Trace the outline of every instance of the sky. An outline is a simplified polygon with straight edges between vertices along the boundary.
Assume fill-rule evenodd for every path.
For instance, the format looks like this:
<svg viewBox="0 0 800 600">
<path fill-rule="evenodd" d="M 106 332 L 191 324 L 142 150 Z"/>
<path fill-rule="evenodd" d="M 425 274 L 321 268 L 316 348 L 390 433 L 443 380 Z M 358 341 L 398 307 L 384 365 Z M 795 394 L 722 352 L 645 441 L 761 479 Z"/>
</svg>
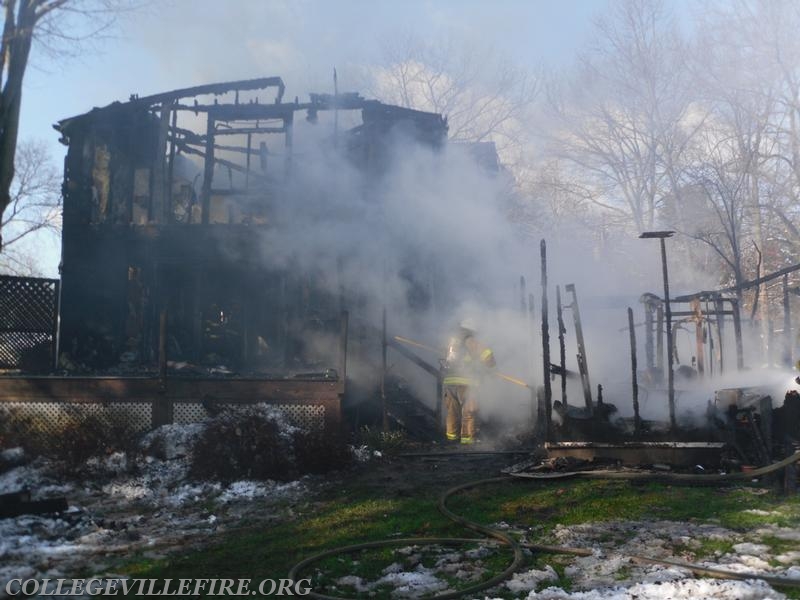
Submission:
<svg viewBox="0 0 800 600">
<path fill-rule="evenodd" d="M 280 75 L 287 84 L 287 97 L 305 96 L 309 86 L 331 81 L 333 67 L 337 68 L 341 89 L 349 89 L 357 65 L 377 60 L 384 40 L 409 34 L 420 36 L 448 35 L 457 40 L 475 40 L 496 49 L 521 66 L 533 68 L 544 65 L 556 68 L 569 62 L 589 31 L 592 17 L 605 7 L 605 0 L 573 0 L 566 2 L 546 0 L 501 0 L 492 2 L 475 0 L 382 0 L 163 0 L 122 16 L 108 38 L 81 49 L 80 55 L 59 59 L 34 51 L 32 66 L 26 77 L 21 136 L 58 140 L 51 126 L 60 119 L 118 100 L 126 100 L 133 92 L 142 95 L 211 82 Z"/>
<path fill-rule="evenodd" d="M 308 91 L 332 91 L 332 69 L 337 68 L 340 91 L 354 91 L 359 66 L 378 62 L 386 41 L 409 35 L 421 37 L 440 36 L 488 47 L 524 68 L 558 70 L 568 66 L 589 35 L 593 18 L 607 8 L 606 0 L 483 0 L 161 0 L 148 3 L 142 8 L 121 14 L 112 30 L 103 39 L 83 44 L 69 56 L 56 57 L 35 47 L 24 85 L 20 139 L 36 138 L 47 142 L 58 165 L 66 152 L 52 126 L 57 121 L 118 100 L 125 101 L 133 94 L 145 95 L 198 84 L 279 75 L 287 85 L 286 97 L 306 99 Z M 58 243 L 41 243 L 41 260 L 45 276 L 57 275 Z"/>
</svg>

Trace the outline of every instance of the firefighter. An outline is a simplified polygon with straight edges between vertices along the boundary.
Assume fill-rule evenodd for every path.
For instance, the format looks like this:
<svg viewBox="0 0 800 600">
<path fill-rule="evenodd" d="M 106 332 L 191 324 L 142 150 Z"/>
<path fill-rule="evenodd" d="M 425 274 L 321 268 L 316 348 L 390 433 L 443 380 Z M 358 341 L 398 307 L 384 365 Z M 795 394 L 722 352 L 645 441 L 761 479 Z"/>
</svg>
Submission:
<svg viewBox="0 0 800 600">
<path fill-rule="evenodd" d="M 495 367 L 495 360 L 492 350 L 482 345 L 476 337 L 476 328 L 471 318 L 460 322 L 458 331 L 450 340 L 448 344 L 447 356 L 443 363 L 444 369 L 443 390 L 447 413 L 446 422 L 446 436 L 448 441 L 469 444 L 474 443 L 477 434 L 478 388 L 482 374 Z"/>
</svg>

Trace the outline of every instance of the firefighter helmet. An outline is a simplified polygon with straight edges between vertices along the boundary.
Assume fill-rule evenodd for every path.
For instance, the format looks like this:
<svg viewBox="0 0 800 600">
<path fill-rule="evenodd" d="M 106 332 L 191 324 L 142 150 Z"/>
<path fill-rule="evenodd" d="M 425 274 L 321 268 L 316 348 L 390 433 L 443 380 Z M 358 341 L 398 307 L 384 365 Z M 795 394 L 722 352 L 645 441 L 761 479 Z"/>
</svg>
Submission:
<svg viewBox="0 0 800 600">
<path fill-rule="evenodd" d="M 461 329 L 471 333 L 477 333 L 477 328 L 475 322 L 472 318 L 465 318 L 458 324 Z"/>
</svg>

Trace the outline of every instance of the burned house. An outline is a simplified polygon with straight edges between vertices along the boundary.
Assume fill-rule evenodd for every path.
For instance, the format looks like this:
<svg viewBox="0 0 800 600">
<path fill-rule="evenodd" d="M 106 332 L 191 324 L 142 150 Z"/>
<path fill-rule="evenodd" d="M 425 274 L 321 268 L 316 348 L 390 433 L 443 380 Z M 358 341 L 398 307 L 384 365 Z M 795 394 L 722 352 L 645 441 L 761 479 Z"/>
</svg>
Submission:
<svg viewBox="0 0 800 600">
<path fill-rule="evenodd" d="M 357 316 L 364 302 L 339 277 L 348 259 L 331 246 L 327 259 L 336 268 L 296 268 L 285 248 L 299 230 L 313 237 L 326 220 L 326 182 L 316 182 L 313 203 L 302 191 L 321 161 L 357 174 L 362 188 L 377 183 L 392 162 L 398 141 L 437 154 L 446 142 L 447 122 L 441 115 L 392 106 L 351 93 L 311 94 L 308 102 L 284 98 L 285 86 L 279 77 L 198 86 L 112 104 L 55 124 L 68 151 L 65 159 L 61 280 L 1 279 L 0 299 L 8 309 L 0 325 L 1 357 L 0 399 L 6 409 L 36 409 L 56 419 L 65 403 L 122 408 L 143 427 L 202 419 L 213 403 L 234 404 L 265 401 L 285 408 L 302 422 L 339 423 L 345 389 L 347 356 L 356 351 L 366 329 L 352 326 L 347 313 Z M 336 218 L 359 220 L 357 209 Z M 379 348 L 380 331 L 368 332 Z M 415 289 L 413 269 L 409 271 L 409 289 Z"/>
<path fill-rule="evenodd" d="M 377 177 L 390 159 L 390 140 L 400 134 L 432 149 L 443 145 L 448 127 L 441 116 L 365 100 L 357 94 L 312 94 L 308 102 L 285 101 L 283 80 L 276 77 L 190 88 L 116 103 L 60 122 L 56 126 L 68 148 L 65 166 L 60 343 L 61 367 L 71 371 L 146 370 L 155 366 L 159 355 L 159 318 L 165 313 L 166 353 L 171 366 L 189 364 L 199 369 L 268 374 L 319 372 L 338 368 L 335 346 L 310 356 L 302 334 L 310 329 L 337 333 L 342 300 L 316 286 L 313 273 L 271 268 L 265 260 L 272 232 L 282 228 L 282 219 L 304 219 L 302 202 L 286 191 L 310 168 L 297 148 L 298 120 L 308 130 L 326 114 L 329 124 L 312 144 L 343 155 L 354 168 Z"/>
</svg>

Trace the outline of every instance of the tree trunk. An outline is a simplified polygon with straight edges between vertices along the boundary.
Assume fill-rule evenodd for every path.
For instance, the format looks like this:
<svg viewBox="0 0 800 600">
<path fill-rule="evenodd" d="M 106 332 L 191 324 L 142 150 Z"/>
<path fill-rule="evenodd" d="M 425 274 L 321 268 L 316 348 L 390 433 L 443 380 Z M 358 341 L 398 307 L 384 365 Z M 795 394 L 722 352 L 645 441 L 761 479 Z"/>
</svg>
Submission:
<svg viewBox="0 0 800 600">
<path fill-rule="evenodd" d="M 21 0 L 16 24 L 13 28 L 12 38 L 8 42 L 8 57 L 6 79 L 0 102 L 0 214 L 5 211 L 11 200 L 10 188 L 14 177 L 14 163 L 18 133 L 23 80 L 28 61 L 32 40 L 32 36 L 36 22 L 35 4 L 27 0 Z M 2 249 L 2 231 L 0 231 L 0 252 Z"/>
<path fill-rule="evenodd" d="M 762 255 L 761 268 L 762 273 L 757 273 L 756 277 L 769 270 L 765 260 L 766 256 L 764 241 L 762 217 L 759 199 L 757 161 L 753 161 L 750 179 L 751 189 L 751 203 L 753 223 L 753 235 L 754 241 Z M 770 332 L 769 323 L 769 304 L 767 286 L 764 284 L 757 287 L 757 296 L 753 301 L 758 303 L 758 311 L 759 329 L 761 340 L 761 348 L 764 356 L 768 356 Z"/>
</svg>

